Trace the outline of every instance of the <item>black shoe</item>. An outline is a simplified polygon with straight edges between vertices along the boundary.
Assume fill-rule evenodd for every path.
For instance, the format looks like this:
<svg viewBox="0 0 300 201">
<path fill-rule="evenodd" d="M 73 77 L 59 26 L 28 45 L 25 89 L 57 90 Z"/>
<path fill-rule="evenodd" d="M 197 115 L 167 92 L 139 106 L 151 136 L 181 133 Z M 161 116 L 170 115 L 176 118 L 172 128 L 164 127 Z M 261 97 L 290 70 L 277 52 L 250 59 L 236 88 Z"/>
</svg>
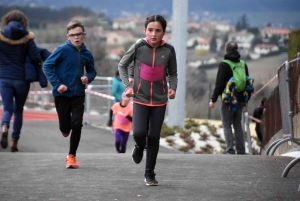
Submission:
<svg viewBox="0 0 300 201">
<path fill-rule="evenodd" d="M 8 129 L 4 128 L 2 128 L 2 132 L 1 141 L 0 143 L 2 148 L 5 149 L 7 148 L 8 144 Z"/>
<path fill-rule="evenodd" d="M 143 155 L 143 151 L 144 149 L 139 148 L 136 144 L 132 151 L 132 157 L 133 163 L 134 161 L 137 165 L 138 164 L 142 161 Z"/>
<path fill-rule="evenodd" d="M 155 178 L 156 173 L 155 175 L 154 171 L 150 173 L 145 173 L 145 182 L 147 186 L 158 186 L 158 183 L 156 179 Z"/>
</svg>

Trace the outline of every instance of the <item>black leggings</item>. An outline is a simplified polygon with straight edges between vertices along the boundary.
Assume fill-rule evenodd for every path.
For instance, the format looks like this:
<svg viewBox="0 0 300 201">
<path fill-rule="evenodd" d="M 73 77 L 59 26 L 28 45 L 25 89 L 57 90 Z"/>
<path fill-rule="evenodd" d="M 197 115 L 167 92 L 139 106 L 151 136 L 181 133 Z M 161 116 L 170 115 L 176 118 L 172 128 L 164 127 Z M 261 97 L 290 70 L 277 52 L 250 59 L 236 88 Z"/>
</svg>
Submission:
<svg viewBox="0 0 300 201">
<path fill-rule="evenodd" d="M 145 167 L 146 172 L 153 171 L 155 168 L 157 156 L 159 149 L 159 144 L 161 128 L 163 123 L 166 109 L 166 105 L 162 106 L 158 106 L 152 107 L 134 103 L 133 106 L 133 137 L 138 147 L 144 149 L 146 142 L 146 137 L 148 138 L 147 141 L 146 169 Z M 147 130 L 147 125 L 149 122 L 149 127 Z"/>
<path fill-rule="evenodd" d="M 57 96 L 59 97 L 55 97 L 55 105 L 59 120 L 59 125 L 60 131 L 64 133 L 69 133 L 72 129 L 72 132 L 70 138 L 70 143 L 69 154 L 74 154 L 72 155 L 76 156 L 76 152 L 80 141 L 84 110 L 84 106 L 85 96 L 71 97 Z"/>
</svg>

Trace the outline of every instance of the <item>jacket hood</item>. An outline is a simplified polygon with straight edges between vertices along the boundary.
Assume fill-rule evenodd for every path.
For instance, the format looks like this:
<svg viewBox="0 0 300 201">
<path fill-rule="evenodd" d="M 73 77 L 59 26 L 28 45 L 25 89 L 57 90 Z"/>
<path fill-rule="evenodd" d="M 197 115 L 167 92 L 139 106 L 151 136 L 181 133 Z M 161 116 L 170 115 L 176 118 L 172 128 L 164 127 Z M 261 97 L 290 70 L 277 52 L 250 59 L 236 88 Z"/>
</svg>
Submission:
<svg viewBox="0 0 300 201">
<path fill-rule="evenodd" d="M 12 22 L 9 22 L 2 32 L 2 35 L 7 38 L 13 40 L 18 40 L 29 34 L 29 33 L 20 23 L 15 21 L 10 21 Z"/>
<path fill-rule="evenodd" d="M 13 45 L 18 45 L 26 43 L 31 39 L 34 39 L 34 35 L 32 32 L 28 32 L 20 23 L 13 21 L 12 21 L 8 23 L 8 24 L 0 33 L 0 41 Z"/>
<path fill-rule="evenodd" d="M 226 59 L 230 60 L 234 62 L 239 62 L 240 60 L 240 55 L 238 51 L 232 51 L 230 52 L 226 54 L 225 53 L 224 59 Z"/>
</svg>

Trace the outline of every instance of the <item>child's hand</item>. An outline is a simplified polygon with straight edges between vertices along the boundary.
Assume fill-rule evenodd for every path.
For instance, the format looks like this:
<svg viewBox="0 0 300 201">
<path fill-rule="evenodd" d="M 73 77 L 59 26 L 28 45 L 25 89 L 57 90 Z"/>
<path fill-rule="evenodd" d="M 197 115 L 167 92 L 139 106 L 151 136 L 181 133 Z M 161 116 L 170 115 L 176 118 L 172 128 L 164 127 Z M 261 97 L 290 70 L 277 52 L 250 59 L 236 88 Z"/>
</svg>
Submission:
<svg viewBox="0 0 300 201">
<path fill-rule="evenodd" d="M 176 93 L 173 89 L 169 89 L 168 91 L 168 95 L 169 99 L 174 99 L 176 94 Z"/>
<path fill-rule="evenodd" d="M 134 78 L 129 78 L 129 83 L 132 84 L 134 83 Z"/>
<path fill-rule="evenodd" d="M 133 88 L 128 88 L 125 93 L 127 97 L 132 97 L 134 95 Z"/>
<path fill-rule="evenodd" d="M 214 102 L 210 101 L 212 102 L 209 102 L 209 106 L 210 108 L 214 108 Z"/>
<path fill-rule="evenodd" d="M 61 84 L 57 90 L 59 93 L 62 93 L 68 90 L 67 87 L 68 86 L 66 86 L 62 84 L 62 86 Z"/>
<path fill-rule="evenodd" d="M 84 84 L 88 84 L 88 78 L 86 76 L 82 76 L 81 79 L 82 83 Z"/>
</svg>

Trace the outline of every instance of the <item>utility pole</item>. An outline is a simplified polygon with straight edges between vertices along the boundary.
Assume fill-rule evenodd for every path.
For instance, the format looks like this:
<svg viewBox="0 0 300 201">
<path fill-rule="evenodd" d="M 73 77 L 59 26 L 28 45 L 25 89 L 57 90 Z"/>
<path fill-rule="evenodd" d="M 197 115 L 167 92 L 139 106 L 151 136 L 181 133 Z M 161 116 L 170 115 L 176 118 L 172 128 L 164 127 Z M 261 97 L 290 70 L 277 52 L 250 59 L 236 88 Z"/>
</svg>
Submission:
<svg viewBox="0 0 300 201">
<path fill-rule="evenodd" d="M 187 30 L 188 4 L 188 0 L 173 0 L 172 24 L 172 42 L 171 42 L 175 49 L 177 58 L 178 83 L 177 88 L 176 95 L 175 99 L 169 100 L 168 107 L 168 121 L 167 123 L 169 127 L 178 126 L 183 128 L 184 124 L 185 114 L 185 101 L 186 79 L 186 52 Z"/>
</svg>

